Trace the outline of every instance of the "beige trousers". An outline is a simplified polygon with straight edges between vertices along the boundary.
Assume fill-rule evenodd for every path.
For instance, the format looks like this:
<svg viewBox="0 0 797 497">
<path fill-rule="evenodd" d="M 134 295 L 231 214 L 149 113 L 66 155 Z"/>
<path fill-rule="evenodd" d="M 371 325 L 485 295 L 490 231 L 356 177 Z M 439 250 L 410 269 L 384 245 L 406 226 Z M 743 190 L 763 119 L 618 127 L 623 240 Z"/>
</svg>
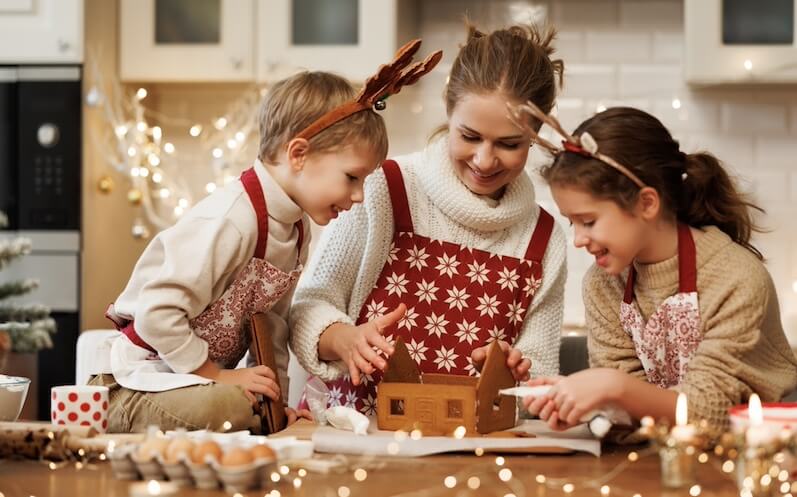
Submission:
<svg viewBox="0 0 797 497">
<path fill-rule="evenodd" d="M 102 374 L 91 378 L 89 385 L 108 386 L 109 392 L 108 433 L 146 432 L 148 425 L 156 425 L 164 431 L 182 428 L 189 430 L 209 429 L 215 431 L 227 431 L 248 430 L 256 434 L 261 434 L 261 419 L 252 406 L 241 387 L 215 383 L 191 386 L 160 392 L 146 392 L 127 389 L 118 384 L 112 374 Z M 231 425 L 228 429 L 224 425 L 228 420 Z"/>
</svg>

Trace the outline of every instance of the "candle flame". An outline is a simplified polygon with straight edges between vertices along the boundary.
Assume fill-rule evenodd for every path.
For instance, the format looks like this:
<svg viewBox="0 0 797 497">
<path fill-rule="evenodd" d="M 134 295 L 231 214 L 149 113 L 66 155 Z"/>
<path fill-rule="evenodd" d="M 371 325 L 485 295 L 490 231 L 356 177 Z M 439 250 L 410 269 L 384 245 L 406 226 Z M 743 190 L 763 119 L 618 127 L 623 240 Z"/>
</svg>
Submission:
<svg viewBox="0 0 797 497">
<path fill-rule="evenodd" d="M 685 426 L 688 421 L 688 415 L 687 398 L 684 393 L 679 393 L 678 396 L 676 406 L 676 426 Z"/>
<path fill-rule="evenodd" d="M 763 414 L 761 402 L 759 396 L 754 393 L 750 397 L 748 407 L 748 414 L 751 425 L 763 425 Z"/>
<path fill-rule="evenodd" d="M 158 481 L 154 480 L 150 480 L 147 485 L 147 490 L 148 494 L 153 495 L 159 495 L 160 493 L 160 485 Z"/>
</svg>

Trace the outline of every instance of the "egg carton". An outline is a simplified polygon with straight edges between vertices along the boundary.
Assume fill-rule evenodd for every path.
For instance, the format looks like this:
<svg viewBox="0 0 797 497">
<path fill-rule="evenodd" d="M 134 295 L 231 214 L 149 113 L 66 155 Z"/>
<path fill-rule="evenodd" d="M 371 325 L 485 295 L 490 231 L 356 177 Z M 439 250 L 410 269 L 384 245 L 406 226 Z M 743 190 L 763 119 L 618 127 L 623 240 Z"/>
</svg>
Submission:
<svg viewBox="0 0 797 497">
<path fill-rule="evenodd" d="M 216 489 L 222 486 L 229 493 L 243 492 L 256 488 L 264 488 L 273 485 L 272 474 L 276 471 L 278 462 L 311 458 L 313 453 L 313 444 L 309 441 L 298 440 L 294 437 L 271 439 L 260 436 L 250 436 L 248 432 L 231 434 L 201 433 L 192 432 L 187 439 L 192 441 L 191 453 L 183 452 L 176 455 L 165 449 L 178 438 L 168 436 L 135 444 L 129 444 L 115 449 L 107 454 L 115 477 L 119 479 L 171 481 L 180 486 L 194 486 L 201 489 Z"/>
</svg>

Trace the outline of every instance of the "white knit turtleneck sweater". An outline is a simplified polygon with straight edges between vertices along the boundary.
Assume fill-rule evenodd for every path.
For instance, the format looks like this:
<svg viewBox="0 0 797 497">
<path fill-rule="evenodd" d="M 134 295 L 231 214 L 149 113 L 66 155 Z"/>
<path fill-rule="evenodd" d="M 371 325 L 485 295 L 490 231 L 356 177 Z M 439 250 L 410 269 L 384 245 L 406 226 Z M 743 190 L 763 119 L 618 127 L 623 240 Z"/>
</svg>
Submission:
<svg viewBox="0 0 797 497">
<path fill-rule="evenodd" d="M 300 362 L 306 370 L 324 380 L 331 380 L 348 372 L 343 361 L 329 362 L 318 360 L 318 338 L 328 326 L 337 322 L 354 324 L 387 259 L 394 232 L 393 212 L 384 173 L 379 169 L 366 180 L 365 201 L 342 215 L 325 228 L 296 290 L 290 315 L 291 345 Z M 397 158 L 403 176 L 415 232 L 420 235 L 483 250 L 520 258 L 524 255 L 539 215 L 532 182 L 525 172 L 508 185 L 503 196 L 497 200 L 472 193 L 457 177 L 450 162 L 447 137 L 443 137 L 430 144 L 424 151 Z M 532 375 L 558 375 L 560 338 L 563 315 L 563 298 L 566 275 L 566 240 L 558 223 L 554 228 L 543 262 L 543 282 L 534 299 L 515 346 L 532 362 Z"/>
</svg>

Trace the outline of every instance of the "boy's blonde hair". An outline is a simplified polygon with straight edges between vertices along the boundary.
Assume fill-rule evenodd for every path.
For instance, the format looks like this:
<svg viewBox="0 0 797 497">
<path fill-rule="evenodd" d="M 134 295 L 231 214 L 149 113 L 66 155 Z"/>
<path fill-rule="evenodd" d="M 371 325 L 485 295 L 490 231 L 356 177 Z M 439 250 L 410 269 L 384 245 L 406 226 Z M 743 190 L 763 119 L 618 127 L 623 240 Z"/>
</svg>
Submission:
<svg viewBox="0 0 797 497">
<path fill-rule="evenodd" d="M 259 115 L 260 143 L 258 158 L 264 163 L 275 164 L 279 154 L 290 140 L 322 115 L 353 98 L 356 92 L 349 82 L 342 77 L 326 72 L 302 72 L 276 83 L 271 89 L 261 104 Z M 354 142 L 362 143 L 372 148 L 380 162 L 386 158 L 388 146 L 387 132 L 383 118 L 372 110 L 358 112 L 311 137 L 309 141 L 311 153 L 336 150 Z"/>
</svg>

